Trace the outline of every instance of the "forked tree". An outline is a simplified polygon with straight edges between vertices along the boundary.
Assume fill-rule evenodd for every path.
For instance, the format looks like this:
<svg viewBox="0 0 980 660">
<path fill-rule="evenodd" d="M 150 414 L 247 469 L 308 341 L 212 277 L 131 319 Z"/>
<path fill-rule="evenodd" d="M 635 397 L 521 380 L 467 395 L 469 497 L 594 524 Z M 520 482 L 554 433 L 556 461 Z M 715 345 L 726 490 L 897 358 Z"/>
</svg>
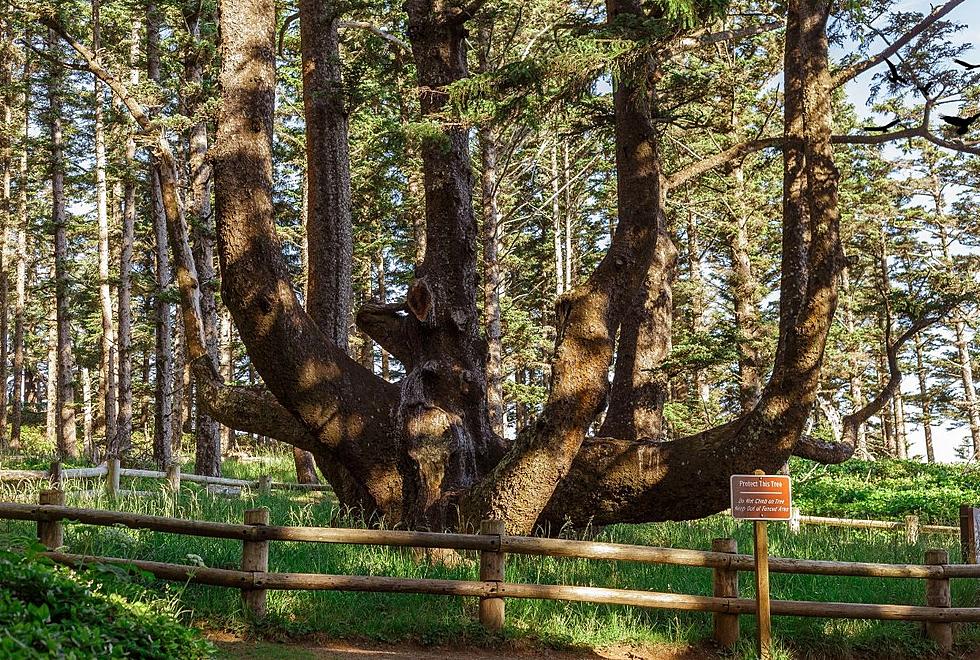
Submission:
<svg viewBox="0 0 980 660">
<path fill-rule="evenodd" d="M 423 118 L 432 127 L 422 139 L 425 204 L 425 252 L 403 301 L 359 309 L 357 326 L 406 367 L 400 383 L 386 382 L 348 356 L 330 321 L 326 327 L 296 298 L 276 232 L 273 204 L 273 136 L 276 24 L 273 0 L 221 0 L 221 98 L 216 142 L 212 152 L 222 296 L 267 390 L 224 385 L 204 340 L 197 275 L 188 240 L 172 148 L 141 107 L 85 47 L 59 31 L 127 106 L 143 131 L 154 137 L 189 355 L 211 415 L 229 425 L 275 437 L 312 453 L 343 503 L 413 528 L 467 528 L 486 516 L 504 519 L 512 532 L 529 532 L 538 523 L 599 524 L 697 518 L 728 506 L 728 475 L 758 469 L 775 472 L 793 454 L 835 453 L 802 435 L 816 397 L 828 332 L 836 310 L 838 277 L 848 262 L 841 247 L 831 101 L 834 88 L 884 60 L 889 50 L 832 74 L 828 57 L 829 2 L 791 0 L 786 4 L 784 134 L 741 144 L 680 171 L 666 172 L 661 153 L 662 126 L 657 87 L 659 69 L 684 50 L 739 35 L 685 29 L 637 2 L 607 1 L 607 29 L 627 32 L 641 20 L 668 26 L 645 57 L 622 62 L 614 92 L 618 222 L 606 253 L 590 276 L 556 300 L 557 334 L 549 393 L 541 414 L 511 442 L 494 433 L 487 406 L 486 347 L 477 306 L 479 234 L 474 213 L 468 129 L 452 118 L 447 87 L 467 76 L 466 23 L 482 4 L 410 0 L 405 4 Z M 669 443 L 649 441 L 663 401 L 651 376 L 651 351 L 660 346 L 663 314 L 649 313 L 667 278 L 673 255 L 662 230 L 666 195 L 686 181 L 750 151 L 781 146 L 784 168 L 779 338 L 770 377 L 756 403 L 731 422 Z M 346 267 L 347 240 L 310 241 L 310 268 Z M 894 53 L 963 0 L 951 0 L 888 48 Z M 342 164 L 319 169 L 321 193 L 341 190 Z M 310 155 L 331 164 L 343 158 L 337 133 L 321 135 L 331 154 Z M 618 416 L 599 438 L 588 433 L 608 403 Z M 687 20 L 707 21 L 718 3 L 702 3 Z M 318 219 L 324 229 L 344 238 L 322 197 L 329 214 Z M 342 273 L 318 272 L 316 281 L 331 283 Z"/>
</svg>

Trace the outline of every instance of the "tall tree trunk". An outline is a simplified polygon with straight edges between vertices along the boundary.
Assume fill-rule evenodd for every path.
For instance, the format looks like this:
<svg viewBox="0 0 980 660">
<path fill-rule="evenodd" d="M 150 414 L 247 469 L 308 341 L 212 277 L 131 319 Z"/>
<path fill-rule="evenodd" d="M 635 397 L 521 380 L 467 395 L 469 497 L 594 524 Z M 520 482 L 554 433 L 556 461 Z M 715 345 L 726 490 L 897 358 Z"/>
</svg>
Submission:
<svg viewBox="0 0 980 660">
<path fill-rule="evenodd" d="M 94 75 L 94 134 L 96 189 L 96 207 L 98 226 L 98 250 L 99 294 L 102 328 L 99 374 L 99 399 L 104 411 L 98 426 L 104 429 L 106 446 L 114 446 L 117 420 L 116 401 L 116 343 L 114 327 L 112 297 L 110 283 L 110 267 L 109 220 L 107 195 L 105 127 L 103 117 L 103 103 L 102 84 L 98 77 Z M 97 53 L 100 48 L 101 37 L 100 0 L 92 0 L 92 22 L 93 48 Z"/>
<path fill-rule="evenodd" d="M 58 342 L 57 319 L 57 300 L 51 300 L 47 312 L 47 352 L 46 385 L 46 442 L 60 454 L 60 448 L 58 444 L 58 411 L 57 406 L 58 392 Z"/>
<path fill-rule="evenodd" d="M 83 407 L 83 444 L 85 448 L 85 453 L 93 463 L 98 463 L 98 447 L 94 440 L 94 415 L 92 397 L 91 375 L 90 370 L 86 367 L 81 368 L 81 376 Z"/>
<path fill-rule="evenodd" d="M 862 376 L 864 369 L 862 362 L 863 353 L 859 344 L 860 339 L 856 332 L 855 322 L 853 309 L 854 291 L 851 285 L 849 270 L 845 268 L 841 274 L 841 287 L 845 293 L 845 298 L 843 302 L 843 319 L 849 342 L 857 344 L 848 347 L 847 357 L 851 407 L 852 412 L 862 409 L 865 405 L 862 383 Z M 863 423 L 857 423 L 855 441 L 855 454 L 859 459 L 866 460 L 870 458 L 867 442 L 867 426 Z"/>
<path fill-rule="evenodd" d="M 22 105 L 24 114 L 22 140 L 19 163 L 19 187 L 18 218 L 16 230 L 16 271 L 13 351 L 13 383 L 10 446 L 14 450 L 20 447 L 21 430 L 24 399 L 25 319 L 27 260 L 28 210 L 28 150 L 27 139 L 29 127 L 30 71 L 30 61 L 25 52 L 25 59 L 23 81 L 24 88 Z"/>
<path fill-rule="evenodd" d="M 136 184 L 134 172 L 136 151 L 136 145 L 132 128 L 127 126 L 122 201 L 123 205 L 120 244 L 118 298 L 118 401 L 116 432 L 116 441 L 108 446 L 108 454 L 119 459 L 131 449 L 133 428 L 132 338 L 132 288 L 131 277 L 133 252 L 135 237 L 136 198 L 135 194 Z M 134 88 L 139 82 L 140 73 L 138 64 L 141 24 L 138 19 L 134 19 L 130 27 L 129 84 Z"/>
<path fill-rule="evenodd" d="M 10 229 L 15 228 L 15 216 L 12 196 L 13 162 L 13 139 L 16 131 L 13 119 L 13 74 L 14 68 L 13 33 L 10 21 L 5 20 L 0 32 L 0 55 L 4 60 L 0 73 L 0 122 L 0 166 L 2 170 L 0 186 L 0 263 L 0 450 L 9 449 L 7 394 L 9 347 L 8 337 L 9 303 L 9 264 L 7 258 L 7 239 Z"/>
<path fill-rule="evenodd" d="M 730 236 L 732 257 L 731 288 L 734 305 L 735 323 L 738 340 L 739 399 L 742 412 L 750 410 L 758 403 L 762 390 L 760 352 L 761 330 L 759 326 L 759 285 L 751 264 L 752 245 L 749 210 L 744 201 L 746 196 L 745 175 L 742 165 L 738 165 L 733 171 L 737 195 L 736 208 L 738 212 L 732 219 L 733 229 Z"/>
<path fill-rule="evenodd" d="M 501 218 L 497 198 L 499 179 L 496 169 L 497 153 L 497 140 L 491 127 L 480 127 L 479 135 L 481 170 L 483 271 L 484 329 L 487 345 L 487 397 L 491 428 L 496 435 L 504 436 L 505 414 L 503 395 L 502 331 L 500 302 L 502 281 L 499 257 L 499 249 L 501 238 Z"/>
<path fill-rule="evenodd" d="M 928 376 L 924 364 L 924 341 L 921 337 L 917 337 L 915 342 L 916 368 L 918 382 L 920 390 L 920 403 L 927 462 L 935 463 L 935 455 L 932 428 L 932 418 L 931 401 L 927 381 Z"/>
<path fill-rule="evenodd" d="M 223 309 L 220 318 L 221 345 L 220 346 L 220 374 L 224 382 L 231 383 L 235 382 L 234 337 L 234 329 L 231 316 L 227 309 Z M 221 441 L 226 450 L 230 450 L 237 445 L 235 429 L 229 426 L 221 425 Z"/>
<path fill-rule="evenodd" d="M 562 185 L 557 156 L 558 146 L 555 142 L 551 147 L 550 173 L 552 189 L 551 200 L 553 247 L 553 257 L 555 277 L 555 297 L 560 296 L 566 291 L 567 287 L 564 276 L 563 237 L 563 224 L 561 212 L 561 197 Z"/>
<path fill-rule="evenodd" d="M 895 393 L 893 400 L 897 448 L 897 458 L 905 461 L 908 457 L 908 437 L 905 417 L 904 402 L 901 392 L 901 387 Z"/>
<path fill-rule="evenodd" d="M 697 335 L 705 333 L 707 329 L 706 314 L 706 300 L 704 280 L 701 268 L 701 256 L 700 233 L 695 214 L 689 209 L 686 215 L 687 265 L 691 299 L 690 298 L 691 332 Z M 710 399 L 710 386 L 707 375 L 703 369 L 697 368 L 692 373 L 704 424 L 710 424 L 711 420 L 709 415 L 708 406 Z"/>
<path fill-rule="evenodd" d="M 155 366 L 156 370 L 155 390 L 154 459 L 159 468 L 164 468 L 173 462 L 174 439 L 171 418 L 173 409 L 172 398 L 174 389 L 172 316 L 167 290 L 171 284 L 171 273 L 167 239 L 167 228 L 159 163 L 155 161 L 150 165 L 150 185 L 151 209 L 155 241 L 155 263 L 156 283 L 155 304 L 156 346 Z M 155 0 L 148 0 L 147 5 L 147 73 L 150 81 L 159 84 L 161 79 L 160 64 L 160 32 L 162 24 L 162 16 Z"/>
<path fill-rule="evenodd" d="M 57 440 L 59 455 L 63 458 L 72 459 L 78 455 L 75 418 L 72 340 L 71 336 L 67 242 L 67 219 L 64 187 L 65 183 L 62 126 L 62 105 L 61 100 L 63 76 L 59 66 L 52 65 L 48 90 L 50 121 L 52 202 L 52 223 L 54 230 L 53 252 L 55 281 L 57 350 L 56 382 Z M 58 37 L 52 30 L 48 32 L 47 51 L 60 60 L 60 49 Z"/>
<path fill-rule="evenodd" d="M 207 156 L 209 146 L 206 120 L 200 120 L 191 127 L 188 139 L 189 190 L 187 204 L 190 217 L 191 236 L 200 289 L 201 311 L 206 348 L 213 364 L 218 364 L 219 327 L 215 290 L 216 274 L 214 268 L 214 223 L 211 201 L 211 169 Z M 205 389 L 198 383 L 195 387 L 195 473 L 219 477 L 221 466 L 221 435 L 218 423 L 209 415 L 204 401 Z M 205 100 L 202 87 L 204 82 L 202 57 L 205 50 L 201 38 L 202 5 L 198 2 L 186 2 L 184 16 L 191 42 L 184 60 L 185 77 L 195 93 L 185 99 L 188 115 L 193 116 L 200 110 Z"/>
<path fill-rule="evenodd" d="M 978 404 L 973 376 L 969 344 L 966 333 L 966 323 L 959 317 L 954 320 L 955 345 L 958 353 L 961 379 L 964 395 L 964 400 L 972 441 L 974 456 L 980 456 L 980 408 Z"/>
</svg>

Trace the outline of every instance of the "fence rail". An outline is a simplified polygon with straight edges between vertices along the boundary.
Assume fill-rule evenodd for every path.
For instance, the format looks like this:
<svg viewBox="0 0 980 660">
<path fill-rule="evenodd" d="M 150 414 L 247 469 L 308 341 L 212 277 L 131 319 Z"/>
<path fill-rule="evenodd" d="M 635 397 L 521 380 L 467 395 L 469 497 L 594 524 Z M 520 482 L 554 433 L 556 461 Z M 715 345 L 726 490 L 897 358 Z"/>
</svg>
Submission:
<svg viewBox="0 0 980 660">
<path fill-rule="evenodd" d="M 173 464 L 165 471 L 122 468 L 118 459 L 111 459 L 91 468 L 62 468 L 61 462 L 54 462 L 48 470 L 0 470 L 0 482 L 37 481 L 48 480 L 53 487 L 60 487 L 67 479 L 106 478 L 106 491 L 111 495 L 148 495 L 153 493 L 142 491 L 120 490 L 120 478 L 166 479 L 169 490 L 177 492 L 183 481 L 202 484 L 210 488 L 248 488 L 265 493 L 274 490 L 329 491 L 331 486 L 324 484 L 304 484 L 272 481 L 269 476 L 263 476 L 256 480 L 245 480 L 188 473 L 182 473 L 179 465 Z M 91 495 L 99 491 L 85 491 Z M 238 493 L 225 491 L 229 494 Z"/>
<path fill-rule="evenodd" d="M 756 614 L 756 601 L 739 597 L 737 574 L 754 571 L 753 557 L 738 553 L 734 539 L 715 540 L 712 551 L 668 548 L 506 535 L 501 521 L 485 521 L 479 534 L 447 534 L 411 531 L 277 526 L 269 525 L 268 508 L 246 510 L 244 525 L 188 520 L 149 515 L 65 507 L 62 491 L 43 491 L 38 505 L 0 503 L 0 519 L 36 521 L 39 539 L 49 548 L 48 556 L 60 563 L 75 566 L 93 563 L 129 564 L 163 579 L 240 589 L 248 609 L 261 617 L 265 612 L 267 590 L 331 590 L 429 594 L 480 598 L 480 620 L 489 630 L 499 630 L 504 624 L 504 604 L 507 598 L 544 599 L 706 612 L 714 614 L 716 639 L 729 646 L 737 640 L 738 616 Z M 926 622 L 927 635 L 946 649 L 952 644 L 952 623 L 980 622 L 980 607 L 952 607 L 949 579 L 980 578 L 979 564 L 950 564 L 945 550 L 928 550 L 923 564 L 889 564 L 770 558 L 769 570 L 776 573 L 924 579 L 926 583 L 926 605 L 905 605 L 773 600 L 770 607 L 773 615 L 912 621 Z M 271 540 L 448 549 L 479 552 L 480 580 L 449 580 L 269 572 L 267 551 Z M 581 586 L 511 583 L 504 580 L 504 565 L 507 554 L 627 561 L 711 569 L 714 573 L 714 595 L 709 596 Z M 220 569 L 148 561 L 69 554 L 57 551 L 63 544 L 62 521 L 104 526 L 121 525 L 131 528 L 242 541 L 242 570 Z M 980 519 L 980 509 L 963 508 L 973 512 L 962 519 Z"/>
</svg>

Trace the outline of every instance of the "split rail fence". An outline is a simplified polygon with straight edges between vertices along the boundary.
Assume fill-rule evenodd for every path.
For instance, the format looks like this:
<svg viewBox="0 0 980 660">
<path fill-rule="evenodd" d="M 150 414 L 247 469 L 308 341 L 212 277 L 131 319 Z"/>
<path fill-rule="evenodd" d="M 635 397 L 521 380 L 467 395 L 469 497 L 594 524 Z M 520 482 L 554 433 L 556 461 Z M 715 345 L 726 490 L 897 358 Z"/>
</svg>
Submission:
<svg viewBox="0 0 980 660">
<path fill-rule="evenodd" d="M 329 485 L 276 482 L 264 475 L 257 480 L 246 480 L 182 473 L 179 464 L 172 464 L 164 471 L 122 468 L 119 459 L 111 459 L 91 468 L 63 468 L 60 462 L 53 462 L 49 470 L 0 470 L 0 482 L 48 480 L 52 488 L 60 489 L 67 479 L 105 479 L 105 492 L 112 496 L 135 496 L 156 494 L 152 492 L 120 489 L 121 477 L 152 479 L 165 479 L 167 488 L 173 492 L 178 492 L 183 481 L 205 485 L 211 493 L 236 496 L 240 494 L 240 489 L 246 487 L 267 495 L 272 490 L 330 491 Z M 91 496 L 100 491 L 83 491 Z"/>
<path fill-rule="evenodd" d="M 480 598 L 479 619 L 488 630 L 497 631 L 503 627 L 507 598 L 558 600 L 713 613 L 714 637 L 724 646 L 734 645 L 739 635 L 739 617 L 756 613 L 756 600 L 740 597 L 738 573 L 754 571 L 753 556 L 738 553 L 735 539 L 715 539 L 711 551 L 666 548 L 507 535 L 502 521 L 483 521 L 479 535 L 364 529 L 270 526 L 269 511 L 263 507 L 246 511 L 243 525 L 65 507 L 63 491 L 42 491 L 38 505 L 0 503 L 0 519 L 36 521 L 39 540 L 51 551 L 46 554 L 57 562 L 74 566 L 96 563 L 129 564 L 163 579 L 240 589 L 249 612 L 257 616 L 265 615 L 267 590 L 327 590 L 427 594 Z M 980 607 L 952 607 L 950 579 L 980 579 L 980 564 L 951 564 L 946 550 L 926 550 L 924 564 L 896 564 L 769 558 L 769 571 L 779 573 L 925 580 L 925 605 L 874 604 L 781 600 L 771 601 L 772 615 L 925 622 L 926 635 L 944 649 L 953 647 L 953 623 L 980 622 Z M 474 551 L 479 553 L 479 580 L 416 579 L 392 577 L 270 572 L 268 562 L 270 541 L 333 543 Z M 666 565 L 709 568 L 713 571 L 713 595 L 707 596 L 612 588 L 514 583 L 505 581 L 505 563 L 507 554 L 627 561 Z M 121 525 L 136 529 L 242 541 L 241 570 L 209 568 L 148 561 L 67 554 L 56 550 L 63 546 L 63 521 L 102 526 Z M 972 549 L 964 547 L 964 557 L 976 562 L 980 509 L 963 506 L 962 519 L 971 526 L 963 531 L 964 544 L 973 543 Z"/>
</svg>

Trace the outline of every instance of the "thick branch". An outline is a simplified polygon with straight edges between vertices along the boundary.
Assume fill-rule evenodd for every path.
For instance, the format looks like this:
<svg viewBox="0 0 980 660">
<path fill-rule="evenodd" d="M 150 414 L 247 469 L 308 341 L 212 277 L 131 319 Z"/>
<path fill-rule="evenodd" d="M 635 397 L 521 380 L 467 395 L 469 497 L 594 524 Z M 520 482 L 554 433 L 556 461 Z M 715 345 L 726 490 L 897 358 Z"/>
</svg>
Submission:
<svg viewBox="0 0 980 660">
<path fill-rule="evenodd" d="M 364 304 L 357 313 L 355 320 L 357 327 L 403 364 L 407 370 L 411 370 L 414 361 L 407 341 L 405 321 L 408 308 L 405 303 L 394 303 L 384 304 L 372 301 Z"/>
<path fill-rule="evenodd" d="M 914 27 L 880 52 L 867 59 L 853 64 L 837 72 L 833 77 L 832 83 L 834 87 L 839 87 L 862 73 L 878 65 L 895 54 L 937 21 L 945 16 L 966 0 L 949 0 L 949 1 L 935 9 Z"/>
</svg>

